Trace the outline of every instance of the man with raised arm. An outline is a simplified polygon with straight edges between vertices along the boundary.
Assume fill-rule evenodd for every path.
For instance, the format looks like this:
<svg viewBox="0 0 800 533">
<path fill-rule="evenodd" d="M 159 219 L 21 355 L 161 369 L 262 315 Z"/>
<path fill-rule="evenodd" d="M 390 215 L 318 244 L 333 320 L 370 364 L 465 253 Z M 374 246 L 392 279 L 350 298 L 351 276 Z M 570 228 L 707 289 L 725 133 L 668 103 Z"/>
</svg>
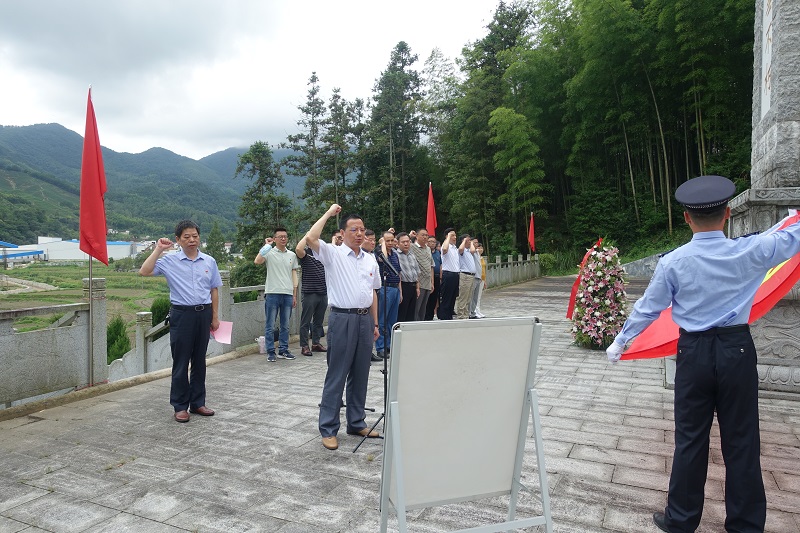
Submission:
<svg viewBox="0 0 800 533">
<path fill-rule="evenodd" d="M 301 354 L 305 356 L 312 356 L 314 352 L 326 352 L 326 348 L 321 343 L 321 338 L 324 334 L 324 318 L 327 307 L 327 290 L 323 265 L 315 258 L 308 247 L 305 237 L 298 242 L 295 252 L 301 266 L 302 280 L 302 307 L 300 325 L 300 340 Z M 311 346 L 309 346 L 309 330 L 311 334 Z"/>
<path fill-rule="evenodd" d="M 186 423 L 190 418 L 189 412 L 205 416 L 212 416 L 216 412 L 206 406 L 206 354 L 211 331 L 217 330 L 219 326 L 218 309 L 218 289 L 222 283 L 215 259 L 199 251 L 200 241 L 199 225 L 189 220 L 183 220 L 177 224 L 175 231 L 176 240 L 181 249 L 176 253 L 161 256 L 165 252 L 175 245 L 169 238 L 160 238 L 156 243 L 154 250 L 141 266 L 139 274 L 144 276 L 163 275 L 166 279 L 170 292 L 171 309 L 169 313 L 170 343 L 173 361 L 170 400 L 175 412 L 174 417 L 177 422 Z M 191 375 L 188 370 L 191 362 Z"/>
<path fill-rule="evenodd" d="M 328 352 L 329 362 L 320 405 L 319 426 L 323 446 L 332 451 L 338 448 L 337 434 L 340 427 L 340 409 L 343 390 L 346 384 L 346 418 L 348 434 L 376 438 L 380 436 L 376 430 L 370 431 L 365 422 L 365 404 L 373 342 L 378 338 L 377 296 L 375 290 L 380 288 L 381 283 L 377 263 L 373 255 L 361 249 L 365 233 L 364 223 L 360 216 L 352 214 L 343 218 L 339 228 L 343 230 L 343 246 L 335 246 L 321 240 L 320 236 L 328 219 L 339 213 L 342 207 L 334 203 L 328 210 L 311 228 L 305 238 L 308 245 L 324 267 L 331 310 L 328 325 Z"/>
<path fill-rule="evenodd" d="M 441 274 L 440 297 L 438 316 L 439 320 L 451 320 L 453 319 L 456 302 L 459 292 L 459 285 L 460 267 L 459 262 L 460 256 L 458 247 L 455 245 L 456 241 L 456 234 L 454 228 L 447 228 L 445 232 L 444 238 L 441 249 Z"/>
<path fill-rule="evenodd" d="M 298 282 L 297 272 L 300 268 L 296 254 L 287 248 L 288 238 L 288 231 L 282 227 L 276 227 L 272 238 L 265 238 L 265 244 L 254 258 L 254 264 L 266 264 L 265 293 L 265 336 L 268 362 L 275 362 L 276 358 L 273 327 L 279 315 L 280 326 L 277 357 L 293 361 L 295 357 L 288 349 L 289 335 L 289 322 L 292 309 L 296 307 Z"/>
</svg>

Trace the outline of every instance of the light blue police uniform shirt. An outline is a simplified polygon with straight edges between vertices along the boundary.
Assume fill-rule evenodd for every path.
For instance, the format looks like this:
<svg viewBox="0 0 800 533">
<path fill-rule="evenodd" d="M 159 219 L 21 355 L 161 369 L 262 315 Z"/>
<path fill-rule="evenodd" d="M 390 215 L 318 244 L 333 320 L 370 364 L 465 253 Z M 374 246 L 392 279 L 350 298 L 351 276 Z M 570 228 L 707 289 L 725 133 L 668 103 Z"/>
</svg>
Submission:
<svg viewBox="0 0 800 533">
<path fill-rule="evenodd" d="M 211 303 L 211 289 L 220 287 L 222 283 L 215 259 L 208 255 L 198 251 L 197 257 L 193 260 L 187 257 L 182 249 L 175 253 L 164 255 L 157 260 L 153 271 L 153 275 L 162 275 L 166 278 L 170 291 L 170 300 L 173 305 L 186 305 L 191 306 Z"/>
<path fill-rule="evenodd" d="M 616 339 L 617 344 L 624 345 L 639 334 L 672 303 L 672 319 L 680 327 L 689 332 L 697 332 L 717 327 L 747 324 L 754 297 L 768 270 L 800 252 L 800 223 L 796 223 L 782 230 L 766 232 L 762 234 L 734 239 L 727 238 L 722 231 L 696 232 L 691 241 L 662 257 L 644 294 L 637 302 Z"/>
</svg>

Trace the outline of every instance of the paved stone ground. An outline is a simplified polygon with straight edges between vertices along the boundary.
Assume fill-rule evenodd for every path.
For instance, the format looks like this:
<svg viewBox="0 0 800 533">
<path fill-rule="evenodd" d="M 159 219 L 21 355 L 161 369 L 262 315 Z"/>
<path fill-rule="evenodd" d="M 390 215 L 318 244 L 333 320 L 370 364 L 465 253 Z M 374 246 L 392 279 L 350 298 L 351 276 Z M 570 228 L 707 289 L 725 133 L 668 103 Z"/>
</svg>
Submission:
<svg viewBox="0 0 800 533">
<path fill-rule="evenodd" d="M 321 446 L 317 425 L 318 404 L 325 370 L 324 354 L 269 364 L 255 353 L 208 367 L 208 404 L 219 412 L 212 418 L 194 416 L 188 424 L 174 423 L 168 400 L 169 379 L 161 379 L 0 423 L 0 532 L 113 532 L 247 531 L 372 533 L 379 530 L 378 502 L 383 440 L 370 439 L 354 454 L 357 439 L 340 433 L 340 450 L 331 453 Z M 664 508 L 673 448 L 672 391 L 664 389 L 662 360 L 606 364 L 604 353 L 572 347 L 568 321 L 564 319 L 571 278 L 545 278 L 485 293 L 482 308 L 489 317 L 537 315 L 544 325 L 537 380 L 555 532 L 657 532 L 651 521 L 652 511 Z M 761 398 L 762 464 L 768 502 L 767 532 L 800 532 L 800 401 Z M 505 519 L 507 497 L 409 512 L 409 530 L 416 532 L 444 532 Z M 723 468 L 717 429 L 714 425 L 704 518 L 699 532 L 723 531 Z M 379 366 L 373 366 L 367 403 L 382 411 L 382 379 Z M 535 455 L 531 439 L 523 470 L 526 482 L 536 485 Z M 522 494 L 518 517 L 540 513 L 540 505 L 534 496 Z M 642 293 L 641 281 L 628 289 L 631 295 Z"/>
</svg>

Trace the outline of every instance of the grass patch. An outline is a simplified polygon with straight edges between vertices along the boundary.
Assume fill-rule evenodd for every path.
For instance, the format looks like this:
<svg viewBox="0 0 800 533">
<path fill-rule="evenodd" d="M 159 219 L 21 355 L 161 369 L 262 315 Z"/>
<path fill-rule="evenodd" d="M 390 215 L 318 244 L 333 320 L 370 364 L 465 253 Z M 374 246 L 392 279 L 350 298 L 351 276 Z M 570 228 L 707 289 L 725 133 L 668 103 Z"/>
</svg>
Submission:
<svg viewBox="0 0 800 533">
<path fill-rule="evenodd" d="M 15 320 L 14 319 L 13 327 L 19 332 L 26 332 L 44 329 L 47 328 L 60 319 L 65 314 L 61 313 L 57 313 L 52 315 L 32 316 L 21 317 Z"/>
<path fill-rule="evenodd" d="M 29 265 L 25 268 L 14 269 L 13 274 L 17 278 L 51 284 L 59 288 L 55 290 L 10 294 L 0 293 L 0 310 L 10 310 L 86 302 L 83 298 L 83 279 L 88 277 L 88 266 L 41 263 Z M 164 277 L 149 277 L 141 276 L 136 272 L 119 272 L 105 266 L 94 264 L 93 269 L 93 278 L 106 278 L 106 318 L 109 323 L 116 314 L 121 316 L 129 331 L 133 331 L 136 321 L 136 313 L 150 310 L 152 299 L 170 294 Z M 15 321 L 13 326 L 20 331 L 30 331 L 46 328 L 59 317 L 50 321 L 46 315 L 39 317 L 24 317 L 25 322 Z"/>
</svg>

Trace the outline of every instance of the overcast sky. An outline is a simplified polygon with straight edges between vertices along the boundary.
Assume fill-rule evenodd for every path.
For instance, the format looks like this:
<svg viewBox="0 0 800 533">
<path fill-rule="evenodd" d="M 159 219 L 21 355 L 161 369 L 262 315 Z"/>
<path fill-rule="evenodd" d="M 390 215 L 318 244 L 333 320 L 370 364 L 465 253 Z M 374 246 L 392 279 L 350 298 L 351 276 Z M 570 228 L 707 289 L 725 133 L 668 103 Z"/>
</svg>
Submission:
<svg viewBox="0 0 800 533">
<path fill-rule="evenodd" d="M 345 99 L 370 98 L 375 81 L 387 66 L 392 48 L 403 39 L 419 57 L 418 71 L 435 46 L 449 59 L 459 56 L 463 45 L 483 37 L 499 0 L 212 0 L 0 0 L 0 125 L 57 123 L 84 135 L 87 89 L 91 85 L 101 144 L 119 152 L 138 153 L 156 145 L 196 159 L 231 146 L 248 146 L 257 139 L 274 144 L 297 132 L 298 106 L 305 102 L 311 72 L 316 70 L 325 101 L 337 86 Z"/>
</svg>

